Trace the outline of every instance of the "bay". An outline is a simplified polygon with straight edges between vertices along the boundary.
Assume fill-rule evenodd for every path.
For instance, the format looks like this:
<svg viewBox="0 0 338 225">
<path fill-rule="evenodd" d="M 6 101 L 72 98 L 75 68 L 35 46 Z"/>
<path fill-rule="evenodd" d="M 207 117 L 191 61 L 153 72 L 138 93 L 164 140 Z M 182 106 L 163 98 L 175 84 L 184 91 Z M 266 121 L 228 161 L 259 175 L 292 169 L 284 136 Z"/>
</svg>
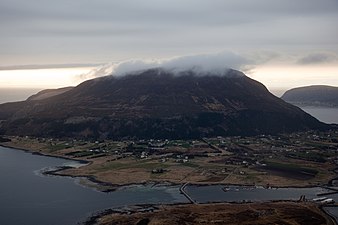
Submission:
<svg viewBox="0 0 338 225">
<path fill-rule="evenodd" d="M 0 147 L 0 222 L 1 225 L 35 225 L 39 224 L 58 225 L 74 225 L 90 216 L 94 213 L 104 209 L 139 204 L 164 204 L 182 202 L 187 202 L 184 196 L 179 193 L 179 187 L 175 186 L 169 186 L 134 185 L 121 188 L 114 192 L 107 193 L 99 192 L 94 189 L 85 187 L 78 184 L 78 179 L 54 176 L 45 176 L 40 173 L 47 168 L 72 164 L 76 164 L 76 162 L 63 159 L 35 155 L 21 151 Z"/>
<path fill-rule="evenodd" d="M 65 159 L 35 155 L 22 151 L 8 148 L 0 147 L 0 225 L 35 225 L 39 224 L 58 225 L 74 225 L 80 223 L 97 212 L 110 208 L 126 207 L 139 204 L 158 204 L 189 203 L 184 195 L 180 194 L 179 186 L 159 185 L 131 185 L 120 188 L 113 192 L 105 193 L 80 185 L 79 178 L 75 178 L 55 176 L 46 176 L 42 174 L 42 171 L 60 166 L 79 166 L 79 162 Z M 305 195 L 307 199 L 316 198 L 318 193 L 328 192 L 327 189 L 320 187 L 298 188 L 271 188 L 236 186 L 212 185 L 207 186 L 187 185 L 184 190 L 193 200 L 199 203 L 216 202 L 235 202 L 283 200 L 297 200 L 301 195 Z M 337 218 L 337 208 L 326 208 L 331 214 Z M 335 201 L 338 201 L 338 195 L 332 195 Z"/>
</svg>

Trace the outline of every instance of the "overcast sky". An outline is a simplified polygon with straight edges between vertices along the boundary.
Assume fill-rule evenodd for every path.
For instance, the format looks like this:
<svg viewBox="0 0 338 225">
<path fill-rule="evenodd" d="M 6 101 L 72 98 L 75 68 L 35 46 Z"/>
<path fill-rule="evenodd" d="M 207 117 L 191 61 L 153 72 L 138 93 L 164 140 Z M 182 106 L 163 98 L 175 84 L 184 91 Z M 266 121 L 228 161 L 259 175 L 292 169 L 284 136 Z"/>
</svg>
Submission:
<svg viewBox="0 0 338 225">
<path fill-rule="evenodd" d="M 132 59 L 152 59 L 167 58 L 187 55 L 216 53 L 226 51 L 254 60 L 258 69 L 260 64 L 283 64 L 291 66 L 305 67 L 309 65 L 314 65 L 333 68 L 338 65 L 338 0 L 332 0 L 56 0 L 0 0 L 0 68 L 5 68 L 26 65 L 46 65 L 49 69 L 51 64 L 91 64 L 117 62 Z"/>
</svg>

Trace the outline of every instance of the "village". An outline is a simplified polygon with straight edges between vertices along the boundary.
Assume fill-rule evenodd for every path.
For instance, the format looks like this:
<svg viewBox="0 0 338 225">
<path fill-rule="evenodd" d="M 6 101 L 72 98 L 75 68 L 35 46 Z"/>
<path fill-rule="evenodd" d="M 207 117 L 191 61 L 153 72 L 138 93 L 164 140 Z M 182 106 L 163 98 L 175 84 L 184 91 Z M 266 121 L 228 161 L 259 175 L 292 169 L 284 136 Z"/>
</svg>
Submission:
<svg viewBox="0 0 338 225">
<path fill-rule="evenodd" d="M 1 143 L 6 146 L 26 149 L 43 154 L 65 157 L 90 162 L 86 166 L 70 169 L 62 172 L 76 176 L 94 176 L 100 180 L 118 185 L 123 185 L 133 183 L 158 182 L 183 183 L 187 182 L 200 184 L 211 183 L 275 186 L 286 186 L 291 185 L 296 186 L 321 185 L 333 182 L 336 175 L 334 171 L 338 164 L 338 131 L 304 132 L 274 136 L 270 135 L 263 135 L 251 137 L 226 137 L 204 138 L 196 140 L 126 140 L 122 141 L 102 140 L 85 141 L 81 140 L 63 140 L 47 138 L 17 137 L 5 137 L 11 141 Z"/>
</svg>

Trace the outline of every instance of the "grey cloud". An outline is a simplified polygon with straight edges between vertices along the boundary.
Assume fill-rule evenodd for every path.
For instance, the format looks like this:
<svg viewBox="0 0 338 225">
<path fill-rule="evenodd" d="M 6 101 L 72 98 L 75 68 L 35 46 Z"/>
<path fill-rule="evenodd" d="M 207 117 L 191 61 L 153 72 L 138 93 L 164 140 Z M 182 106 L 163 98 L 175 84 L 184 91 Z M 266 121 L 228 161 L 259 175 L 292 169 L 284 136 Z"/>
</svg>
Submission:
<svg viewBox="0 0 338 225">
<path fill-rule="evenodd" d="M 141 0 L 96 0 L 60 0 L 56 1 L 46 0 L 0 0 L 0 27 L 1 31 L 0 44 L 0 65 L 13 64 L 30 64 L 46 60 L 46 55 L 57 53 L 66 57 L 59 63 L 87 62 L 90 55 L 95 62 L 98 56 L 105 61 L 118 60 L 135 57 L 147 58 L 152 57 L 171 57 L 177 55 L 195 54 L 199 52 L 208 52 L 226 49 L 236 52 L 240 50 L 250 50 L 295 51 L 295 47 L 313 51 L 325 51 L 329 49 L 338 52 L 338 30 L 333 28 L 338 26 L 338 0 L 273 0 L 252 0 L 248 1 L 228 0 Z M 51 64 L 56 62 L 49 61 L 46 63 Z M 69 62 L 69 57 L 75 61 Z M 21 57 L 22 61 L 16 62 Z"/>
<path fill-rule="evenodd" d="M 334 53 L 327 52 L 324 52 L 320 53 L 315 53 L 309 54 L 299 59 L 297 62 L 299 64 L 307 65 L 308 64 L 318 64 L 325 63 L 338 62 L 338 55 Z"/>
<path fill-rule="evenodd" d="M 0 17 L 9 24 L 13 19 L 25 22 L 27 19 L 65 22 L 76 21 L 80 23 L 85 23 L 89 21 L 93 21 L 100 22 L 104 21 L 133 23 L 135 22 L 155 24 L 159 23 L 170 24 L 179 22 L 178 26 L 185 24 L 191 25 L 232 24 L 240 24 L 244 22 L 250 23 L 274 18 L 285 17 L 292 15 L 299 16 L 306 15 L 335 13 L 338 8 L 338 1 L 330 0 L 319 1 L 315 0 L 298 0 L 297 2 L 289 0 L 279 0 L 275 1 L 263 0 L 254 0 L 243 3 L 232 0 L 228 1 L 218 0 L 211 1 L 203 0 L 169 1 L 157 1 L 147 0 L 143 1 L 131 0 L 124 0 L 110 1 L 102 0 L 94 1 L 74 0 L 70 1 L 66 0 L 53 1 L 47 0 L 43 1 L 31 0 L 18 0 L 6 1 L 1 2 Z M 5 20 L 7 16 L 12 20 Z"/>
</svg>

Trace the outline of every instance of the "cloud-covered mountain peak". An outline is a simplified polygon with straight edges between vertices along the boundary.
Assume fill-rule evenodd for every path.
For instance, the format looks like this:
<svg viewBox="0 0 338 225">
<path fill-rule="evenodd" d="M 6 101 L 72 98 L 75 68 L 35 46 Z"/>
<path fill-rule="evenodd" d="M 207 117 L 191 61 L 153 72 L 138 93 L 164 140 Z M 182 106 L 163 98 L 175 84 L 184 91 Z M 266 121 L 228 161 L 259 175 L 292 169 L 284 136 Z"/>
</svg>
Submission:
<svg viewBox="0 0 338 225">
<path fill-rule="evenodd" d="M 231 52 L 220 52 L 222 53 L 211 54 L 207 54 L 184 56 L 177 57 L 166 59 L 147 60 L 141 59 L 136 59 L 124 61 L 117 63 L 109 63 L 96 68 L 87 74 L 81 76 L 86 79 L 93 78 L 110 75 L 117 77 L 119 77 L 131 74 L 139 73 L 146 70 L 156 68 L 160 68 L 176 75 L 180 75 L 185 74 L 189 71 L 198 76 L 210 75 L 227 76 L 233 76 L 235 73 L 229 73 L 230 69 L 243 70 L 251 63 L 249 59 Z M 236 75 L 245 75 L 239 73 Z"/>
</svg>

